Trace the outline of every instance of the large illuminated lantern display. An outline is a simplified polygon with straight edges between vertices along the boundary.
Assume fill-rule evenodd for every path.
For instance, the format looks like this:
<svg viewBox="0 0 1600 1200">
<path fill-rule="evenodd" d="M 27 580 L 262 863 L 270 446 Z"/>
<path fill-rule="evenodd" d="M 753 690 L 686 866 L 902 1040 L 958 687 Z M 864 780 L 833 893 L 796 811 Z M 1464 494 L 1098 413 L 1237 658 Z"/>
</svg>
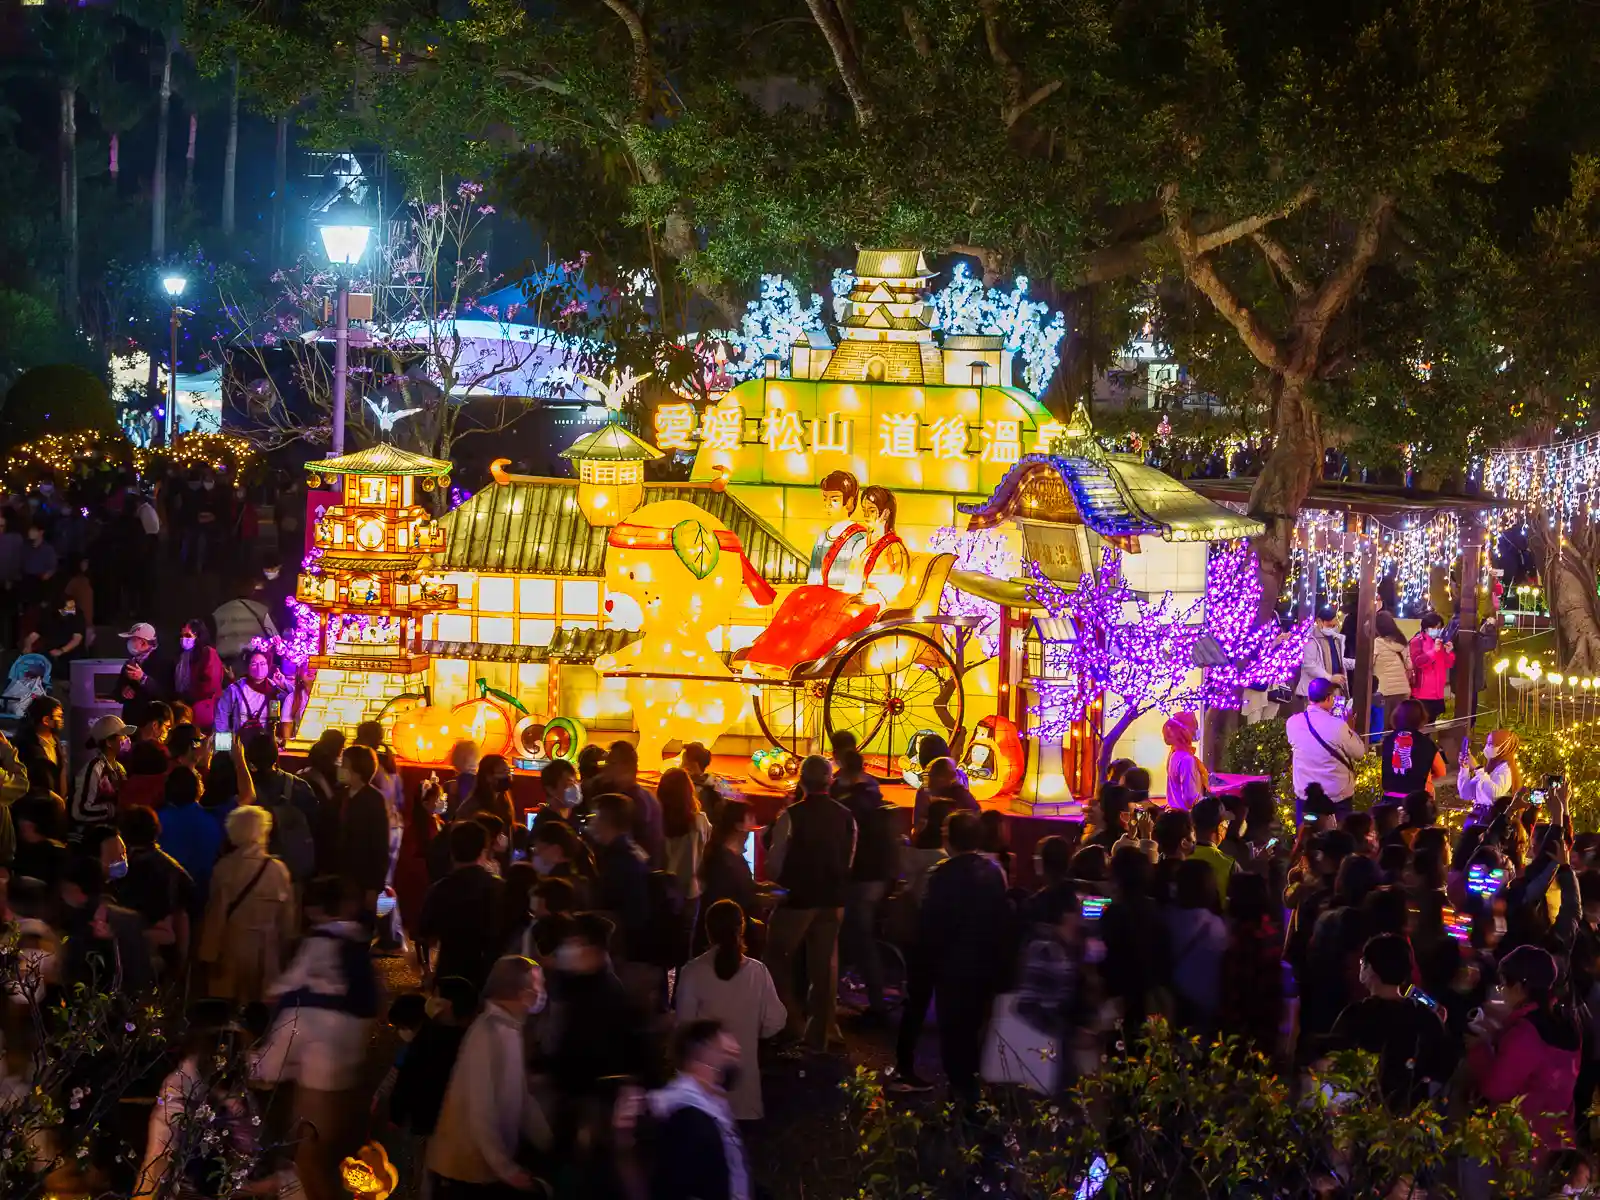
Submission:
<svg viewBox="0 0 1600 1200">
<path fill-rule="evenodd" d="M 647 771 L 688 739 L 756 760 L 752 776 L 783 782 L 783 765 L 848 730 L 879 775 L 897 777 L 920 736 L 962 737 L 965 764 L 983 792 L 1037 813 L 1062 812 L 1092 790 L 1109 689 L 1068 712 L 1059 704 L 1076 629 L 1052 589 L 1072 591 L 1111 547 L 1128 592 L 1198 614 L 1206 593 L 1209 544 L 1249 537 L 1262 528 L 1134 459 L 1103 452 L 1082 414 L 1060 422 L 1013 379 L 1015 348 L 1003 337 L 964 329 L 936 338 L 929 270 L 920 252 L 863 250 L 849 284 L 838 341 L 809 333 L 707 406 L 675 401 L 655 407 L 648 442 L 617 420 L 567 449 L 577 478 L 535 478 L 494 469 L 494 482 L 424 531 L 429 565 L 394 572 L 396 586 L 417 587 L 399 670 L 354 706 L 348 673 L 318 708 L 328 671 L 319 672 L 302 738 L 424 685 L 435 713 L 500 696 L 523 708 L 511 754 L 526 767 L 542 758 L 541 731 L 561 726 L 561 745 L 636 732 Z M 382 581 L 350 559 L 398 554 L 386 533 L 381 553 L 363 546 L 357 515 L 330 516 L 321 598 L 330 568 Z M 1143 711 L 1119 729 L 1118 750 L 1150 768 L 1161 791 L 1164 713 Z M 688 482 L 650 482 L 644 466 L 665 453 L 692 457 Z M 436 756 L 441 733 L 419 717 L 401 732 Z M 346 474 L 345 511 L 378 488 Z M 382 476 L 407 505 L 406 474 Z M 385 530 L 403 518 L 385 510 Z"/>
</svg>

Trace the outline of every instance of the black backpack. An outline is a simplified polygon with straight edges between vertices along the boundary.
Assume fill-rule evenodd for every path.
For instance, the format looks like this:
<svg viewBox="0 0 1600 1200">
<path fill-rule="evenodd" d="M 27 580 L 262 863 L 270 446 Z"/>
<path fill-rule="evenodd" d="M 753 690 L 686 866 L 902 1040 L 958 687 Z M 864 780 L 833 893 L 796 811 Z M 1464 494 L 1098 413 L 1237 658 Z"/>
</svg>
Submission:
<svg viewBox="0 0 1600 1200">
<path fill-rule="evenodd" d="M 679 967 L 686 961 L 689 947 L 688 928 L 684 918 L 686 900 L 676 875 L 666 870 L 654 870 L 648 874 L 649 922 L 642 947 L 629 947 L 629 955 L 635 960 L 666 968 Z"/>
<path fill-rule="evenodd" d="M 274 800 L 262 796 L 262 803 L 274 817 L 268 845 L 269 853 L 281 859 L 289 869 L 292 879 L 297 883 L 309 880 L 316 872 L 316 845 L 309 822 L 304 813 L 291 799 L 295 778 L 280 771 L 280 795 Z"/>
</svg>

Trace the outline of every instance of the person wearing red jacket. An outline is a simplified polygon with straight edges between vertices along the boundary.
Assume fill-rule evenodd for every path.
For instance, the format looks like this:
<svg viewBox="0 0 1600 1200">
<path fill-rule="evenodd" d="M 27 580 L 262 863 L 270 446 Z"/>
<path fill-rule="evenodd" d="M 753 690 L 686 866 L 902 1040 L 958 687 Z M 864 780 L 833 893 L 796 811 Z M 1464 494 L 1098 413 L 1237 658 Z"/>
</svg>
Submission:
<svg viewBox="0 0 1600 1200">
<path fill-rule="evenodd" d="M 1455 650 L 1443 637 L 1445 625 L 1443 617 L 1434 611 L 1422 616 L 1420 632 L 1410 641 L 1409 654 L 1416 677 L 1416 682 L 1411 690 L 1412 697 L 1420 701 L 1426 710 L 1430 722 L 1438 720 L 1445 710 L 1444 696 L 1455 661 Z"/>
<path fill-rule="evenodd" d="M 213 730 L 216 704 L 223 690 L 223 663 L 212 645 L 209 627 L 203 618 L 191 618 L 182 628 L 180 634 L 180 652 L 174 664 L 172 695 L 190 705 L 194 712 L 194 724 L 206 734 Z"/>
</svg>

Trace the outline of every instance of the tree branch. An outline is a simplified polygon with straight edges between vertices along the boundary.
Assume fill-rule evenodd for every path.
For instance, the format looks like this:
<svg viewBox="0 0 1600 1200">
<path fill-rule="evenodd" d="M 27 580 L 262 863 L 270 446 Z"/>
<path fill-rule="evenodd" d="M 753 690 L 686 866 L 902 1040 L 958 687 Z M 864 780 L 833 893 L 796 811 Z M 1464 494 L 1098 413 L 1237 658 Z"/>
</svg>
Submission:
<svg viewBox="0 0 1600 1200">
<path fill-rule="evenodd" d="M 1008 130 L 1032 109 L 1055 93 L 1063 85 L 1063 81 L 1058 79 L 1042 85 L 1016 104 L 1008 106 L 1004 114 L 1004 123 Z"/>
<path fill-rule="evenodd" d="M 1311 290 L 1299 275 L 1292 258 L 1286 248 L 1265 232 L 1257 231 L 1251 237 L 1297 298 L 1304 299 Z"/>
<path fill-rule="evenodd" d="M 1314 185 L 1307 184 L 1279 208 L 1240 219 L 1209 232 L 1199 235 L 1196 241 L 1197 253 L 1205 254 L 1222 246 L 1252 235 L 1274 221 L 1283 219 L 1308 203 L 1316 196 Z"/>
<path fill-rule="evenodd" d="M 1370 198 L 1366 213 L 1357 229 L 1349 259 L 1325 281 L 1308 303 L 1305 319 L 1314 327 L 1318 344 L 1329 322 L 1347 303 L 1377 254 L 1384 223 L 1393 206 L 1392 197 L 1380 194 Z"/>
<path fill-rule="evenodd" d="M 913 6 L 905 3 L 902 7 L 902 19 L 913 47 L 919 58 L 926 61 L 933 57 L 933 48 L 926 30 Z"/>
<path fill-rule="evenodd" d="M 647 32 L 640 12 L 632 8 L 623 0 L 602 0 L 606 7 L 616 14 L 626 27 L 633 47 L 632 86 L 636 109 L 636 119 L 641 122 L 648 119 L 652 98 L 651 75 L 651 51 Z"/>
<path fill-rule="evenodd" d="M 1247 348 L 1260 363 L 1275 372 L 1282 372 L 1286 365 L 1284 353 L 1276 337 L 1256 313 L 1239 299 L 1217 273 L 1214 264 L 1199 247 L 1199 240 L 1190 228 L 1181 211 L 1175 184 L 1165 184 L 1160 193 L 1167 224 L 1167 232 L 1177 251 L 1188 280 L 1209 299 L 1217 312 L 1235 328 Z"/>
<path fill-rule="evenodd" d="M 996 0 L 978 0 L 988 52 L 1002 78 L 1004 91 L 1003 113 L 1009 112 L 1020 104 L 1023 91 L 1023 74 L 1004 46 L 1000 38 L 998 6 Z"/>
<path fill-rule="evenodd" d="M 842 16 L 832 0 L 806 0 L 813 18 L 828 45 L 855 113 L 858 126 L 864 129 L 876 120 L 877 112 L 871 100 L 864 71 Z"/>
</svg>

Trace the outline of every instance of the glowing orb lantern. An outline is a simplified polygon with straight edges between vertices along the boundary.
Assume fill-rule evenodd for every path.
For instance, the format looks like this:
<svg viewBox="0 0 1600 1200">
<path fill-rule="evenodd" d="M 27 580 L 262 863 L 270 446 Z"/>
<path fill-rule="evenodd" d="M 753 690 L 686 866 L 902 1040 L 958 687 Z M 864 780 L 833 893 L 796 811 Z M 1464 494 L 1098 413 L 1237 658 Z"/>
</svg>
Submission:
<svg viewBox="0 0 1600 1200">
<path fill-rule="evenodd" d="M 699 741 L 709 746 L 737 719 L 745 704 L 744 690 L 710 642 L 712 632 L 731 621 L 742 587 L 748 586 L 759 603 L 771 604 L 774 592 L 748 561 L 737 536 L 709 512 L 685 501 L 671 500 L 648 504 L 611 529 L 606 558 L 607 593 L 626 596 L 636 603 L 641 616 L 638 639 L 615 654 L 604 655 L 594 663 L 599 675 L 623 678 L 638 735 L 638 757 L 647 770 L 658 767 L 668 741 Z"/>
<path fill-rule="evenodd" d="M 480 754 L 505 754 L 511 747 L 513 723 L 510 715 L 502 705 L 484 696 L 450 708 L 431 706 L 411 710 L 396 718 L 389 740 L 401 761 L 420 765 L 439 766 L 450 764 L 450 750 L 458 741 L 471 741 L 479 748 Z"/>
</svg>

